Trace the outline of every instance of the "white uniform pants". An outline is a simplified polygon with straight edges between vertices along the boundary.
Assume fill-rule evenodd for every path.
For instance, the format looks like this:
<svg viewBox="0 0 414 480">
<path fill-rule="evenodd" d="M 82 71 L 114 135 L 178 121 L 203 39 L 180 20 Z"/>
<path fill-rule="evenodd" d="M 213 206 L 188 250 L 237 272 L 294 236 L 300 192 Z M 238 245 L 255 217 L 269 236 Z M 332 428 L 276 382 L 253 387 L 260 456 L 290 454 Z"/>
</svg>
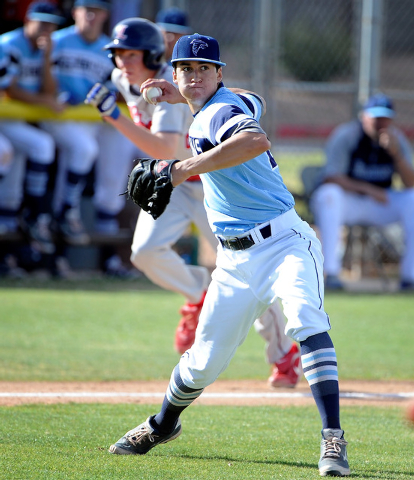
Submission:
<svg viewBox="0 0 414 480">
<path fill-rule="evenodd" d="M 350 226 L 358 224 L 378 226 L 382 226 L 397 222 L 401 224 L 404 233 L 405 243 L 405 249 L 400 268 L 401 279 L 414 281 L 414 189 L 408 189 L 400 191 L 392 190 L 387 190 L 388 200 L 386 204 L 379 203 L 370 197 L 347 192 L 338 185 L 329 183 L 321 186 L 314 192 L 311 205 L 320 234 L 323 247 L 325 274 L 337 275 L 341 272 L 342 262 L 340 251 L 340 241 L 341 229 L 344 224 Z"/>
<path fill-rule="evenodd" d="M 165 289 L 180 293 L 191 303 L 198 303 L 210 282 L 210 275 L 206 267 L 187 265 L 181 257 L 171 248 L 185 233 L 192 221 L 215 250 L 217 246 L 217 241 L 208 224 L 203 202 L 203 189 L 201 181 L 191 182 L 187 181 L 177 187 L 173 191 L 170 202 L 166 210 L 156 221 L 144 211 L 140 211 L 132 245 L 131 262 L 149 278 L 152 282 Z"/>
<path fill-rule="evenodd" d="M 0 135 L 0 176 L 6 175 L 10 171 L 11 165 L 13 158 L 13 149 L 12 145 L 8 139 L 8 138 L 1 134 Z"/>
<path fill-rule="evenodd" d="M 292 341 L 284 332 L 286 325 L 286 320 L 280 306 L 278 301 L 276 301 L 254 322 L 254 326 L 257 333 L 260 334 L 265 341 L 265 351 L 266 359 L 269 364 L 274 364 L 281 360 L 289 351 L 292 345 Z"/>
<path fill-rule="evenodd" d="M 84 175 L 88 174 L 96 160 L 94 205 L 101 211 L 115 215 L 121 211 L 125 203 L 125 196 L 118 195 L 125 191 L 128 175 L 132 167 L 132 144 L 112 126 L 102 122 L 43 122 L 42 127 L 52 135 L 59 150 L 58 165 L 58 171 L 55 189 L 54 210 L 59 212 L 65 199 L 65 187 L 67 171 L 71 171 L 77 174 Z"/>
<path fill-rule="evenodd" d="M 9 141 L 13 147 L 15 153 L 12 166 L 1 182 L 0 187 L 0 208 L 12 210 L 16 210 L 20 207 L 23 197 L 23 188 L 25 176 L 26 159 L 30 158 L 38 163 L 48 165 L 54 161 L 55 153 L 55 145 L 53 139 L 49 134 L 42 130 L 24 122 L 16 121 L 9 121 L 5 122 L 0 122 L 0 131 Z"/>
<path fill-rule="evenodd" d="M 237 349 L 244 341 L 255 319 L 261 316 L 269 306 L 281 299 L 287 321 L 285 333 L 298 343 L 313 335 L 330 330 L 329 318 L 324 310 L 323 260 L 320 243 L 315 234 L 308 224 L 300 219 L 293 209 L 272 221 L 272 237 L 246 250 L 234 251 L 218 247 L 217 267 L 213 274 L 199 322 L 193 347 L 182 356 L 179 363 L 180 374 L 185 384 L 191 388 L 198 389 L 204 388 L 215 381 L 218 376 L 225 370 Z"/>
<path fill-rule="evenodd" d="M 209 226 L 203 202 L 203 190 L 201 181 L 183 183 L 173 190 L 171 200 L 165 212 L 155 221 L 147 212 L 141 211 L 136 226 L 132 247 L 131 262 L 153 282 L 162 288 L 182 294 L 191 303 L 198 303 L 203 293 L 207 288 L 211 280 L 207 267 L 187 265 L 183 260 L 171 247 L 183 236 L 192 221 L 215 250 L 218 243 Z M 255 323 L 256 331 L 262 336 L 266 343 L 266 358 L 269 364 L 277 363 L 291 348 L 291 341 L 284 333 L 286 322 L 285 318 L 277 301 L 257 319 Z"/>
</svg>

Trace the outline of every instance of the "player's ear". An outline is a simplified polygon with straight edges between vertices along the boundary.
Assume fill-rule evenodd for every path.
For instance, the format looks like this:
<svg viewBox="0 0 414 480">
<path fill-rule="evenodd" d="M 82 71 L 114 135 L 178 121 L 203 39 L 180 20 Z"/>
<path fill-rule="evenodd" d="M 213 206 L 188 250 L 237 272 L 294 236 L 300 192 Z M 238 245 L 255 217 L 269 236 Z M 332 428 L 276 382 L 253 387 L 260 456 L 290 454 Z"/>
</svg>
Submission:
<svg viewBox="0 0 414 480">
<path fill-rule="evenodd" d="M 222 82 L 223 77 L 222 68 L 220 67 L 217 71 L 217 81 L 218 83 Z"/>
<path fill-rule="evenodd" d="M 173 82 L 176 84 L 178 84 L 176 70 L 174 67 L 172 74 Z"/>
</svg>

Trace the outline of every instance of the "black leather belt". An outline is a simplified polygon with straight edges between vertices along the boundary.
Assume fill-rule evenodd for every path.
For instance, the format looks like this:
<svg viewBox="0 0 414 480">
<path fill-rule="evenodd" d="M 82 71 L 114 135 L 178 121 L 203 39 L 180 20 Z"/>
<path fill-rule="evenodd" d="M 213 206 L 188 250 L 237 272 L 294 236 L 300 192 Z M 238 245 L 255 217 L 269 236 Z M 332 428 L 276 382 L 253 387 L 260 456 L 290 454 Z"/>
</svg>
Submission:
<svg viewBox="0 0 414 480">
<path fill-rule="evenodd" d="M 223 247 L 233 250 L 245 250 L 251 247 L 256 243 L 253 238 L 251 234 L 243 237 L 235 237 L 231 239 L 226 239 L 218 237 Z M 260 229 L 259 229 L 264 240 L 271 236 L 271 228 L 270 224 Z"/>
</svg>

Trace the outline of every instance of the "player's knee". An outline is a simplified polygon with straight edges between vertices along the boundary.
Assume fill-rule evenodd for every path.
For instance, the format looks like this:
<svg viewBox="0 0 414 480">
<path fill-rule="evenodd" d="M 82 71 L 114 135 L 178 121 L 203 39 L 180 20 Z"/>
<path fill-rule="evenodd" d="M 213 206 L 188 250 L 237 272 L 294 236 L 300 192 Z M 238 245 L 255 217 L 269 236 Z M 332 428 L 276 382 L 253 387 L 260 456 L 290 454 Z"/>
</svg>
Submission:
<svg viewBox="0 0 414 480">
<path fill-rule="evenodd" d="M 314 199 L 315 203 L 320 204 L 326 204 L 328 201 L 328 204 L 337 203 L 341 200 L 343 193 L 343 189 L 339 185 L 332 183 L 327 183 L 322 185 L 315 191 L 314 195 Z"/>
<path fill-rule="evenodd" d="M 144 272 L 149 269 L 154 262 L 156 255 L 156 249 L 147 244 L 141 245 L 136 245 L 132 244 L 131 253 L 130 259 L 132 264 L 138 269 Z"/>
<path fill-rule="evenodd" d="M 201 389 L 205 388 L 213 383 L 217 379 L 218 375 L 217 373 L 208 368 L 200 369 L 191 368 L 187 369 L 180 366 L 180 370 L 182 373 L 184 383 L 190 388 L 195 389 Z"/>
<path fill-rule="evenodd" d="M 55 156 L 55 144 L 53 139 L 50 135 L 45 132 L 39 132 L 42 134 L 38 135 L 35 148 L 33 148 L 30 155 L 31 159 L 38 163 L 47 165 L 53 163 Z"/>
<path fill-rule="evenodd" d="M 88 139 L 82 138 L 77 142 L 72 142 L 69 144 L 65 145 L 66 155 L 68 159 L 68 168 L 80 174 L 88 173 L 91 169 L 95 161 L 99 154 L 99 146 L 97 142 L 94 138 Z"/>
<path fill-rule="evenodd" d="M 321 212 L 328 209 L 332 211 L 333 210 L 339 210 L 343 202 L 342 200 L 344 192 L 342 188 L 338 185 L 330 183 L 328 183 L 320 186 L 314 193 L 311 200 L 311 208 L 315 216 L 318 217 Z"/>
</svg>

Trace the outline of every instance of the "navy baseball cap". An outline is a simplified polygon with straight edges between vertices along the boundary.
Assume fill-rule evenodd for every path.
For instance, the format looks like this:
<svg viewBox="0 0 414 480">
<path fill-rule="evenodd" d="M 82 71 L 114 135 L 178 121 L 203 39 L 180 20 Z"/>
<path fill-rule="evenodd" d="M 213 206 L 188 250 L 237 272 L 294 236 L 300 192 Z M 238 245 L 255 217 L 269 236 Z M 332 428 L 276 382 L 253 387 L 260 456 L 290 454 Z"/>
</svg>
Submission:
<svg viewBox="0 0 414 480">
<path fill-rule="evenodd" d="M 28 8 L 26 12 L 26 18 L 29 20 L 51 23 L 59 25 L 63 24 L 65 21 L 65 19 L 56 5 L 52 3 L 44 1 L 37 1 L 31 3 Z"/>
<path fill-rule="evenodd" d="M 395 116 L 395 112 L 392 100 L 387 96 L 383 94 L 377 94 L 370 97 L 366 103 L 363 109 L 365 113 L 374 118 L 381 117 L 392 118 Z"/>
<path fill-rule="evenodd" d="M 111 2 L 108 0 L 76 0 L 74 4 L 74 7 L 86 7 L 97 8 L 106 10 L 110 10 L 111 8 Z"/>
<path fill-rule="evenodd" d="M 227 64 L 220 61 L 220 56 L 219 45 L 216 39 L 212 37 L 201 35 L 196 33 L 192 35 L 186 35 L 180 38 L 176 43 L 173 50 L 171 62 L 186 61 L 197 61 L 207 63 L 212 63 L 223 66 Z"/>
<path fill-rule="evenodd" d="M 191 32 L 191 27 L 189 26 L 188 17 L 185 11 L 182 10 L 177 7 L 172 7 L 159 11 L 156 17 L 156 22 L 158 26 L 162 28 L 167 32 L 175 33 L 180 34 L 187 34 Z"/>
</svg>

